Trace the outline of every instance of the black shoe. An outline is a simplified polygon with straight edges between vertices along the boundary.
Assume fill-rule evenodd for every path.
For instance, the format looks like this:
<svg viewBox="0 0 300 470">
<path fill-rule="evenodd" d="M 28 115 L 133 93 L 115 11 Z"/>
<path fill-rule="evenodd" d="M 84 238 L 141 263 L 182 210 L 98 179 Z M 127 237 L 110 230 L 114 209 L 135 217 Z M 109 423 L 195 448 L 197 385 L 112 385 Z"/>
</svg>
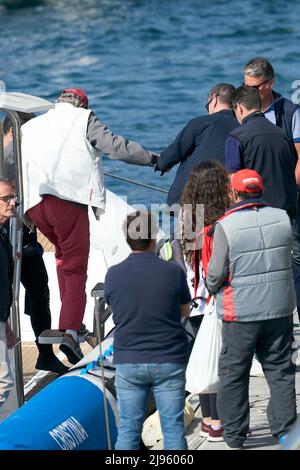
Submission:
<svg viewBox="0 0 300 470">
<path fill-rule="evenodd" d="M 88 334 L 89 332 L 89 330 L 87 329 L 85 324 L 83 322 L 80 329 L 78 332 L 78 336 L 84 336 Z"/>
<path fill-rule="evenodd" d="M 69 369 L 61 362 L 58 359 L 55 355 L 49 357 L 43 356 L 40 354 L 38 357 L 37 362 L 35 368 L 39 370 L 49 371 L 54 372 L 61 375 L 61 374 L 65 374 Z"/>
<path fill-rule="evenodd" d="M 65 334 L 63 338 L 63 340 L 59 347 L 60 350 L 67 356 L 68 360 L 71 364 L 76 364 L 84 357 L 78 342 L 75 341 L 71 335 Z"/>
</svg>

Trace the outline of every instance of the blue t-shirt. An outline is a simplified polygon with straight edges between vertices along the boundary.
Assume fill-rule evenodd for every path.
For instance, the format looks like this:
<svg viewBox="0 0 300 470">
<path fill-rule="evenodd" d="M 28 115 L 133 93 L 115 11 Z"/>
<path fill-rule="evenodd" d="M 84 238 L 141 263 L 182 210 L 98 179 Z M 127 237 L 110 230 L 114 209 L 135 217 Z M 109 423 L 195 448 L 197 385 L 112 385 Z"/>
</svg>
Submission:
<svg viewBox="0 0 300 470">
<path fill-rule="evenodd" d="M 131 363 L 186 363 L 188 358 L 188 343 L 185 330 L 181 323 L 180 305 L 189 303 L 191 298 L 184 271 L 176 262 L 161 260 L 155 253 L 147 252 L 131 253 L 128 258 L 119 264 L 111 267 L 108 271 L 105 279 L 104 296 L 106 302 L 113 308 L 113 319 L 116 326 L 114 340 L 114 364 Z"/>
</svg>

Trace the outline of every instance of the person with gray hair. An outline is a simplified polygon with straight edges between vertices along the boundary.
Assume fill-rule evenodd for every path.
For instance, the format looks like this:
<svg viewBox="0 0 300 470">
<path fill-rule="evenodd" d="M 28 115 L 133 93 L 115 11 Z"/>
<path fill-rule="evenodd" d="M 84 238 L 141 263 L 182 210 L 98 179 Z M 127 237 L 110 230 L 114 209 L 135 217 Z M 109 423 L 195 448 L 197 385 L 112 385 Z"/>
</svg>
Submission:
<svg viewBox="0 0 300 470">
<path fill-rule="evenodd" d="M 258 90 L 261 98 L 262 106 L 262 111 L 265 117 L 271 122 L 282 129 L 294 145 L 296 160 L 295 176 L 298 187 L 300 184 L 300 106 L 283 97 L 273 89 L 275 82 L 275 73 L 272 64 L 266 59 L 262 57 L 255 57 L 248 62 L 244 67 L 244 83 L 249 86 Z M 298 316 L 300 321 L 300 203 L 298 194 L 298 205 L 295 219 L 293 222 L 293 267 L 297 299 Z"/>
<path fill-rule="evenodd" d="M 244 67 L 244 83 L 249 86 L 258 90 L 261 98 L 262 107 L 261 110 L 268 120 L 282 129 L 294 144 L 297 155 L 296 179 L 299 186 L 300 182 L 300 107 L 289 100 L 283 97 L 278 93 L 274 91 L 275 77 L 275 73 L 273 67 L 269 61 L 262 57 L 257 57 L 250 60 Z"/>
<path fill-rule="evenodd" d="M 247 75 L 247 78 L 252 77 L 258 78 L 263 78 L 266 84 L 269 81 L 274 80 L 275 75 L 273 67 L 269 61 L 262 57 L 257 57 L 250 60 L 244 67 L 244 74 Z M 259 84 L 259 88 L 262 88 L 263 83 Z"/>
<path fill-rule="evenodd" d="M 209 160 L 216 160 L 223 164 L 225 160 L 225 142 L 228 135 L 239 125 L 232 110 L 232 99 L 235 89 L 233 85 L 225 83 L 219 83 L 210 90 L 205 108 L 209 116 L 202 115 L 191 120 L 178 135 L 173 143 L 170 144 L 159 156 L 156 168 L 161 170 L 162 174 L 170 169 L 177 164 L 180 164 L 173 183 L 169 191 L 167 202 L 170 206 L 173 204 L 179 203 L 181 194 L 193 168 L 199 165 L 202 161 Z"/>
<path fill-rule="evenodd" d="M 9 326 L 8 321 L 10 313 L 10 308 L 13 300 L 12 289 L 14 267 L 13 264 L 12 250 L 5 225 L 6 221 L 15 216 L 15 210 L 16 198 L 14 189 L 10 183 L 6 180 L 1 178 L 0 181 L 0 406 L 7 400 L 9 393 L 12 389 L 14 384 L 13 377 L 9 362 L 8 349 L 14 348 L 15 339 Z"/>
<path fill-rule="evenodd" d="M 156 154 L 145 149 L 137 143 L 114 134 L 100 121 L 89 107 L 88 97 L 82 89 L 70 88 L 62 91 L 53 109 L 31 120 L 22 126 L 22 151 L 24 182 L 24 212 L 28 225 L 34 225 L 54 244 L 58 279 L 61 301 L 59 328 L 63 333 L 63 342 L 59 347 L 73 365 L 83 357 L 78 340 L 78 333 L 81 329 L 86 305 L 86 292 L 87 268 L 90 244 L 88 206 L 92 208 L 97 218 L 105 211 L 105 190 L 102 160 L 102 155 L 128 163 L 146 166 L 153 165 L 156 160 Z"/>
<path fill-rule="evenodd" d="M 35 337 L 35 342 L 39 352 L 35 368 L 39 370 L 45 370 L 61 374 L 65 373 L 69 370 L 55 355 L 51 344 L 40 344 L 37 340 L 43 331 L 51 328 L 50 293 L 48 283 L 48 273 L 43 258 L 43 246 L 38 242 L 36 229 L 31 230 L 23 223 L 21 277 L 21 282 L 24 287 L 25 291 L 24 313 L 30 317 L 30 320 Z M 7 115 L 3 122 L 4 140 L 4 150 L 5 178 L 15 186 L 16 174 L 15 162 L 13 152 L 13 126 L 12 119 Z M 17 112 L 21 126 L 37 116 L 32 113 Z"/>
</svg>

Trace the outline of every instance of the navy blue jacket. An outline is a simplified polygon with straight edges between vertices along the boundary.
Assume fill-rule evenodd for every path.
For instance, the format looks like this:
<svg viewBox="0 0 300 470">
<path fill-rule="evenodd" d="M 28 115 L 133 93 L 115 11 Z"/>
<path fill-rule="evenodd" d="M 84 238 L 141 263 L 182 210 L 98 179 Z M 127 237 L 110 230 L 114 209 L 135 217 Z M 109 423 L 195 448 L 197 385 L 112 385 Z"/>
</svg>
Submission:
<svg viewBox="0 0 300 470">
<path fill-rule="evenodd" d="M 158 162 L 158 168 L 163 171 L 171 168 L 176 164 L 180 163 L 173 183 L 169 191 L 167 202 L 170 205 L 180 202 L 181 194 L 193 168 L 203 161 L 214 159 L 219 161 L 224 165 L 225 155 L 225 142 L 230 132 L 238 126 L 238 122 L 235 117 L 233 112 L 229 109 L 205 116 L 202 116 L 192 119 L 178 135 L 173 143 L 168 146 L 160 155 Z"/>
<path fill-rule="evenodd" d="M 236 129 L 231 133 L 230 137 L 238 141 L 239 149 L 239 157 L 240 161 L 239 168 L 246 168 L 255 170 L 262 176 L 264 183 L 264 190 L 263 197 L 271 206 L 286 210 L 291 218 L 295 217 L 297 198 L 297 188 L 295 178 L 296 154 L 293 143 L 289 139 L 284 131 L 270 122 L 260 113 L 253 113 L 244 119 L 242 126 Z M 232 148 L 231 156 L 235 150 Z"/>
<path fill-rule="evenodd" d="M 12 303 L 12 293 L 13 271 L 13 261 L 10 242 L 9 242 L 7 233 L 5 228 L 0 226 L 0 321 L 5 323 L 8 318 L 10 311 L 10 307 Z"/>
</svg>

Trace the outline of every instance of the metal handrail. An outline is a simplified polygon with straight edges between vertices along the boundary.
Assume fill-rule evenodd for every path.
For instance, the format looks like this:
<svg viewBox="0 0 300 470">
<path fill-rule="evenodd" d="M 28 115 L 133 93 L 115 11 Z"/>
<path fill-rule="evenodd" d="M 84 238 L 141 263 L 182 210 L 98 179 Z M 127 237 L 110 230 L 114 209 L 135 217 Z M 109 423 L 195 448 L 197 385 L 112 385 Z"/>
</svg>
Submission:
<svg viewBox="0 0 300 470">
<path fill-rule="evenodd" d="M 19 309 L 19 297 L 21 270 L 22 244 L 23 230 L 22 226 L 23 212 L 23 185 L 22 174 L 21 151 L 20 119 L 16 111 L 8 110 L 0 107 L 0 111 L 5 113 L 11 118 L 13 127 L 13 154 L 15 166 L 15 173 L 17 177 L 15 181 L 17 198 L 19 204 L 17 210 L 16 219 L 11 219 L 10 230 L 10 239 L 13 249 L 14 268 L 13 289 L 13 300 L 11 308 L 10 323 L 15 336 L 21 338 L 20 316 Z M 15 368 L 15 382 L 18 404 L 20 407 L 24 402 L 23 368 L 21 342 L 19 342 L 13 349 Z M 2 151 L 0 155 L 1 159 L 0 167 L 4 170 L 4 155 Z"/>
<path fill-rule="evenodd" d="M 111 309 L 109 313 L 105 310 L 104 291 L 104 283 L 97 283 L 94 287 L 91 292 L 92 297 L 94 297 L 95 304 L 94 311 L 94 334 L 96 334 L 99 349 L 99 353 L 101 373 L 102 378 L 103 390 L 104 405 L 105 417 L 106 431 L 108 446 L 108 450 L 112 450 L 111 441 L 110 428 L 108 408 L 108 402 L 106 392 L 105 379 L 103 361 L 102 342 L 104 339 L 104 324 L 111 314 Z"/>
<path fill-rule="evenodd" d="M 14 266 L 13 299 L 11 321 L 13 331 L 18 338 L 21 338 L 20 316 L 19 307 L 19 298 L 21 271 L 22 253 L 23 225 L 23 180 L 21 154 L 21 132 L 20 134 L 21 124 L 17 111 L 7 111 L 7 113 L 12 120 L 13 128 L 13 153 L 15 168 L 15 175 L 17 175 L 15 180 L 16 190 L 16 194 L 18 199 L 17 218 L 14 222 L 13 227 L 13 232 L 16 238 L 13 246 Z M 21 406 L 24 402 L 23 368 L 21 342 L 14 348 L 15 371 L 16 388 L 19 406 Z"/>
<path fill-rule="evenodd" d="M 134 180 L 123 177 L 117 176 L 107 172 L 104 172 L 104 175 L 108 176 L 112 178 L 117 179 L 121 181 L 133 184 L 160 192 L 164 193 L 168 193 L 168 191 L 158 187 L 150 185 L 144 183 L 138 182 Z"/>
</svg>

